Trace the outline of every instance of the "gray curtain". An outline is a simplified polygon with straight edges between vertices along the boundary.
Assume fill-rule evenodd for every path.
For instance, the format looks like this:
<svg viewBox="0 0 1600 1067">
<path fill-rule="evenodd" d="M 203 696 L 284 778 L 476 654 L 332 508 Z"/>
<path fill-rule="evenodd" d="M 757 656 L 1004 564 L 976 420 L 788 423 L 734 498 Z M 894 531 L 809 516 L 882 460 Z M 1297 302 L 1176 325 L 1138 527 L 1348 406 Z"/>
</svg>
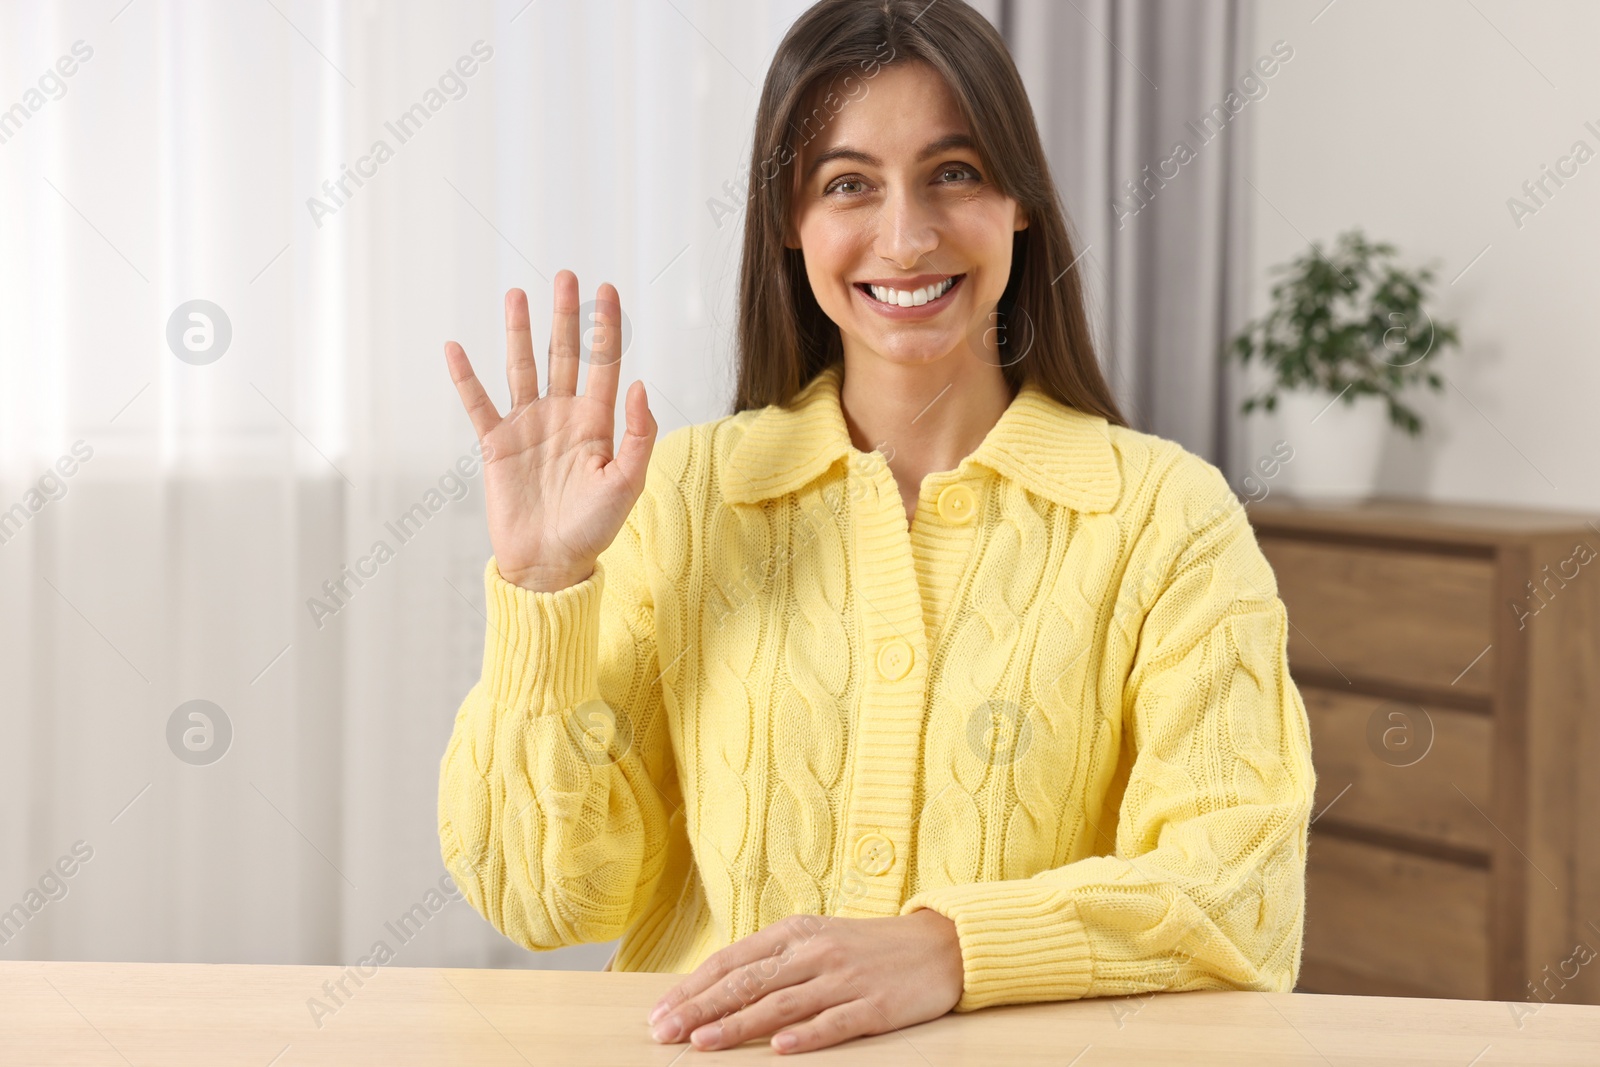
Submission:
<svg viewBox="0 0 1600 1067">
<path fill-rule="evenodd" d="M 1228 472 L 1238 406 L 1222 356 L 1227 338 L 1245 321 L 1246 196 L 1254 196 L 1242 177 L 1252 105 L 1244 93 L 1227 100 L 1250 65 L 1250 0 L 996 0 L 994 14 L 1027 86 L 1051 166 L 1072 226 L 1094 316 L 1101 361 L 1127 417 L 1137 428 L 1175 440 Z"/>
</svg>

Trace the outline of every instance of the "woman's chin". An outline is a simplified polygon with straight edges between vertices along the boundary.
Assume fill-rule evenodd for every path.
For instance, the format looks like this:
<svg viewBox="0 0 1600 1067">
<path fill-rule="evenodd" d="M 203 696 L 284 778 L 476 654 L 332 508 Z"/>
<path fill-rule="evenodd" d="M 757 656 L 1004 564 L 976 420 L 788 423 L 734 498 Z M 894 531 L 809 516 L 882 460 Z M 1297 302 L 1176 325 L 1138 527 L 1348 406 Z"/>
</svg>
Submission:
<svg viewBox="0 0 1600 1067">
<path fill-rule="evenodd" d="M 882 361 L 888 364 L 910 366 L 921 366 L 937 362 L 950 355 L 959 344 L 959 338 L 941 338 L 936 339 L 880 338 L 876 344 L 868 342 L 864 347 Z"/>
</svg>

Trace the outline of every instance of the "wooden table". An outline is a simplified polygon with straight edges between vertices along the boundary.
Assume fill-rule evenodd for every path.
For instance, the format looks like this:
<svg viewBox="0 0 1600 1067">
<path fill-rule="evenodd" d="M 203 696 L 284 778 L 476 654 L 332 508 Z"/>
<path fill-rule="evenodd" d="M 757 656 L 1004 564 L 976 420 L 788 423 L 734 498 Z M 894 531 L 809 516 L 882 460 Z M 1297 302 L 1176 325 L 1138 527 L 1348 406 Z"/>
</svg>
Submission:
<svg viewBox="0 0 1600 1067">
<path fill-rule="evenodd" d="M 654 1043 L 644 1022 L 648 1008 L 678 977 L 658 974 L 377 967 L 336 1006 L 322 986 L 352 972 L 338 967 L 0 961 L 0 1064 L 300 1067 L 313 1064 L 445 1065 L 656 1064 L 714 1055 L 720 1065 L 779 1059 L 764 1040 L 716 1054 Z M 1263 1065 L 1446 1065 L 1450 1067 L 1600 1063 L 1600 1006 L 1512 1004 L 1503 1002 L 1207 991 L 1006 1007 L 958 1015 L 800 1056 L 800 1063 L 869 1065 L 1022 1064 L 1086 1067 L 1110 1064 Z M 335 1010 L 314 1021 L 313 997 Z"/>
</svg>

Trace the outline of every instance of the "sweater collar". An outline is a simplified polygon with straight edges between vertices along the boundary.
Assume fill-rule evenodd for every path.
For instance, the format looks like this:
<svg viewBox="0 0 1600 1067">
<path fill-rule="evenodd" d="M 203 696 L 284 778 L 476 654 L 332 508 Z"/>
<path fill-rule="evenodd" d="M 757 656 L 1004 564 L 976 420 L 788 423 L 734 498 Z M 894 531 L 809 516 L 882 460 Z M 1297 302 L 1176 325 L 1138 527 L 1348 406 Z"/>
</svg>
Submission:
<svg viewBox="0 0 1600 1067">
<path fill-rule="evenodd" d="M 960 466 L 978 463 L 1061 506 L 1084 512 L 1109 511 L 1120 495 L 1121 479 L 1106 420 L 1057 402 L 1029 380 L 1022 387 L 977 448 Z M 843 365 L 835 363 L 821 371 L 803 388 L 789 408 L 772 404 L 756 412 L 730 453 L 722 485 L 724 498 L 732 503 L 753 503 L 785 495 L 813 481 L 840 459 L 857 452 L 850 439 L 839 401 Z"/>
</svg>

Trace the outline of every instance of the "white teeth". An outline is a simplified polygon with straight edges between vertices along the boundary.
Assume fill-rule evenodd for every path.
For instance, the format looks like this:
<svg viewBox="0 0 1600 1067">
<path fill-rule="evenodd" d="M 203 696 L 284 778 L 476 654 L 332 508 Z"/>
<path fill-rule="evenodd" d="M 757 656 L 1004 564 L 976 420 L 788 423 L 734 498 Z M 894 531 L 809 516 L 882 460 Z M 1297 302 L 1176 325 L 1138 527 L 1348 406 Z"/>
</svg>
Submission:
<svg viewBox="0 0 1600 1067">
<path fill-rule="evenodd" d="M 875 298 L 882 302 L 903 307 L 920 306 L 938 298 L 945 294 L 955 283 L 955 277 L 942 282 L 914 290 L 898 290 L 893 288 L 873 285 L 869 287 Z"/>
</svg>

